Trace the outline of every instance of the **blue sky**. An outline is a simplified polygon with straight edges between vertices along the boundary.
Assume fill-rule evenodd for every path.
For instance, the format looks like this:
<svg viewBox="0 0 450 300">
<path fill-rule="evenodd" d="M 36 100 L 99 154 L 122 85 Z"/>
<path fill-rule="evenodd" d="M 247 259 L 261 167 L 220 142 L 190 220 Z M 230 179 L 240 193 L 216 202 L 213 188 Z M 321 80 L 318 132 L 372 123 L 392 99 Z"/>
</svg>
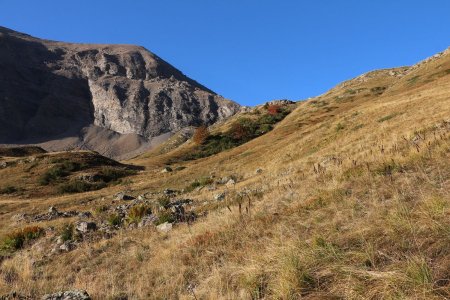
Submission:
<svg viewBox="0 0 450 300">
<path fill-rule="evenodd" d="M 413 64 L 450 46 L 450 1 L 444 0 L 396 0 L 312 0 L 308 1 L 294 0 L 139 0 L 120 1 L 114 0 L 40 1 L 0 0 L 0 25 L 43 38 L 74 42 L 139 44 L 155 53 L 191 77 L 220 94 L 245 105 L 254 105 L 268 100 L 285 98 L 299 100 L 320 94 L 342 81 L 374 69 Z"/>
</svg>

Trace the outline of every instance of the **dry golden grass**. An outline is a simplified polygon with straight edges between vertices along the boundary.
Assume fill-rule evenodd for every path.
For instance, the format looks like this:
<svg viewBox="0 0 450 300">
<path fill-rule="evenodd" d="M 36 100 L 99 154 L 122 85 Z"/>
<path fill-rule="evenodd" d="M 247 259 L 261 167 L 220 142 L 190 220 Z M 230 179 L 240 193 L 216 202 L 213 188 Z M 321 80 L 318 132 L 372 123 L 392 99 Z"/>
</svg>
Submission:
<svg viewBox="0 0 450 300">
<path fill-rule="evenodd" d="M 199 211 L 208 210 L 209 214 L 190 225 L 180 224 L 167 234 L 161 234 L 153 228 L 122 230 L 111 239 L 84 243 L 72 252 L 48 257 L 50 235 L 3 261 L 0 268 L 0 293 L 15 290 L 34 296 L 61 289 L 76 288 L 86 289 L 95 299 L 111 299 L 125 294 L 131 299 L 368 299 L 450 299 L 450 74 L 450 57 L 449 53 L 410 70 L 394 69 L 407 74 L 401 78 L 389 74 L 391 70 L 375 72 L 340 85 L 326 94 L 304 102 L 271 132 L 243 145 L 208 158 L 180 163 L 186 169 L 164 174 L 160 173 L 161 167 L 173 157 L 191 149 L 189 142 L 170 152 L 139 157 L 127 163 L 147 166 L 147 170 L 133 177 L 128 185 L 83 194 L 23 199 L 0 196 L 2 235 L 20 225 L 12 224 L 9 217 L 18 212 L 43 212 L 52 204 L 62 209 L 92 209 L 97 205 L 110 203 L 111 194 L 128 187 L 136 194 L 170 188 L 182 189 L 196 179 L 213 174 L 217 177 L 235 175 L 240 179 L 234 187 L 219 186 L 219 190 L 228 190 L 225 202 L 201 204 L 219 191 L 202 190 L 185 195 L 194 200 Z M 36 224 L 42 227 L 61 226 L 68 219 Z M 240 197 L 238 193 L 245 190 L 249 196 Z M 257 168 L 263 168 L 261 175 L 254 172 Z"/>
</svg>

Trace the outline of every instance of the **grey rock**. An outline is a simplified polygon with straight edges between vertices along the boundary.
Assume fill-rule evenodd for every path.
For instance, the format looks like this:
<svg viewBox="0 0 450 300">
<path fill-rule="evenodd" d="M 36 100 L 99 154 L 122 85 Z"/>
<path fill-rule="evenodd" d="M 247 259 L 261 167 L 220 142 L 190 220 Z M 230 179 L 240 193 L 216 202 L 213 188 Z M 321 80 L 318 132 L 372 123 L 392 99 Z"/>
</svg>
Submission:
<svg viewBox="0 0 450 300">
<path fill-rule="evenodd" d="M 173 226 L 172 223 L 166 222 L 164 223 L 163 223 L 157 226 L 157 230 L 161 232 L 167 233 L 167 232 L 171 231 Z"/>
<path fill-rule="evenodd" d="M 162 169 L 161 173 L 166 173 L 174 171 L 173 170 L 173 169 L 169 167 L 166 167 Z"/>
<path fill-rule="evenodd" d="M 32 298 L 27 296 L 22 295 L 14 291 L 13 291 L 8 294 L 2 295 L 0 295 L 0 300 L 32 300 Z"/>
<path fill-rule="evenodd" d="M 54 215 L 58 214 L 58 212 L 56 208 L 52 206 L 50 208 L 49 206 L 48 212 L 49 214 Z"/>
<path fill-rule="evenodd" d="M 87 232 L 96 230 L 97 226 L 96 225 L 96 223 L 92 222 L 81 221 L 83 222 L 78 222 L 76 225 L 76 230 L 80 232 L 85 233 Z"/>
<path fill-rule="evenodd" d="M 258 169 L 257 168 L 255 172 L 256 174 L 260 174 L 264 171 L 260 168 L 259 168 Z"/>
<path fill-rule="evenodd" d="M 237 182 L 233 179 L 231 179 L 227 181 L 226 185 L 229 186 L 234 186 L 236 183 Z"/>
<path fill-rule="evenodd" d="M 84 219 L 92 217 L 92 213 L 88 212 L 79 212 L 78 215 L 79 218 L 83 218 Z"/>
<path fill-rule="evenodd" d="M 186 127 L 201 124 L 209 125 L 229 117 L 239 111 L 239 104 L 223 98 L 199 83 L 191 79 L 156 55 L 142 47 L 130 45 L 101 45 L 66 43 L 43 40 L 0 27 L 0 95 L 0 119 L 3 123 L 0 127 L 0 144 L 26 144 L 37 143 L 44 148 L 55 150 L 63 150 L 69 147 L 87 147 L 109 157 L 118 158 L 144 151 L 150 147 L 161 143 L 177 132 Z M 69 146 L 66 141 L 69 136 L 73 141 Z"/>
<path fill-rule="evenodd" d="M 144 227 L 150 226 L 154 224 L 158 219 L 159 218 L 154 215 L 150 215 L 148 216 L 144 216 L 140 222 L 139 221 L 138 226 L 139 228 Z"/>
<path fill-rule="evenodd" d="M 219 193 L 214 195 L 214 199 L 217 201 L 223 201 L 225 198 L 225 193 L 221 192 L 223 193 Z"/>
<path fill-rule="evenodd" d="M 75 245 L 71 242 L 67 241 L 65 242 L 57 248 L 61 251 L 68 252 L 73 250 L 74 248 L 75 250 Z"/>
<path fill-rule="evenodd" d="M 70 290 L 72 291 L 68 291 L 56 292 L 58 293 L 44 295 L 41 299 L 44 300 L 92 300 L 92 299 L 86 291 L 82 290 Z"/>
<path fill-rule="evenodd" d="M 170 195 L 174 195 L 176 192 L 175 190 L 169 189 L 165 189 L 163 192 L 164 194 L 170 196 Z"/>
<path fill-rule="evenodd" d="M 120 192 L 116 194 L 115 194 L 113 198 L 115 199 L 113 200 L 131 200 L 135 199 L 134 197 L 129 195 L 124 192 Z"/>
</svg>

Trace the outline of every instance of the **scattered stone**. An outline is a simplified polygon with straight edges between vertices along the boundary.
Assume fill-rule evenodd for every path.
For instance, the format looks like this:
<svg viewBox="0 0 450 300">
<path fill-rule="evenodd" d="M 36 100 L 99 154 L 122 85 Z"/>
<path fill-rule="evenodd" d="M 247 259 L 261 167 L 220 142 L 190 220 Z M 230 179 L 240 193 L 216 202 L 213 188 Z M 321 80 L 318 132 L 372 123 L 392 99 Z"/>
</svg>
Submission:
<svg viewBox="0 0 450 300">
<path fill-rule="evenodd" d="M 162 173 L 168 173 L 173 171 L 173 169 L 169 167 L 165 167 L 161 172 Z"/>
<path fill-rule="evenodd" d="M 208 185 L 207 188 L 208 191 L 213 191 L 217 189 L 216 186 L 217 185 Z"/>
<path fill-rule="evenodd" d="M 216 182 L 219 184 L 225 184 L 232 178 L 228 177 L 223 177 Z"/>
<path fill-rule="evenodd" d="M 71 290 L 73 291 L 56 292 L 58 293 L 44 295 L 41 299 L 44 300 L 92 300 L 92 299 L 86 291 L 82 290 Z"/>
<path fill-rule="evenodd" d="M 31 300 L 32 298 L 16 293 L 18 292 L 13 291 L 8 294 L 4 295 L 0 295 L 0 300 Z"/>
<path fill-rule="evenodd" d="M 166 233 L 172 230 L 173 225 L 171 224 L 173 223 L 166 222 L 164 223 L 163 223 L 157 226 L 157 230 L 161 231 L 162 232 Z"/>
<path fill-rule="evenodd" d="M 231 178 L 231 179 L 228 180 L 226 184 L 228 186 L 233 186 L 237 183 L 236 182 L 235 180 Z"/>
<path fill-rule="evenodd" d="M 73 251 L 71 250 L 75 249 L 75 245 L 71 242 L 67 241 L 65 242 L 61 245 L 59 246 L 59 250 L 61 251 L 68 252 Z M 63 299 L 65 299 L 64 297 Z"/>
<path fill-rule="evenodd" d="M 37 222 L 49 220 L 53 220 L 59 218 L 65 218 L 72 217 L 76 216 L 80 214 L 80 212 L 74 211 L 63 212 L 59 212 L 55 207 L 51 206 L 48 210 L 48 213 L 33 216 L 29 216 L 25 215 L 25 218 L 30 222 Z"/>
<path fill-rule="evenodd" d="M 163 192 L 164 194 L 170 196 L 168 195 L 172 195 L 176 193 L 174 190 L 169 189 L 165 189 Z"/>
<path fill-rule="evenodd" d="M 223 201 L 225 198 L 225 193 L 221 192 L 223 193 L 219 193 L 214 195 L 214 199 L 217 201 Z"/>
<path fill-rule="evenodd" d="M 83 221 L 78 223 L 77 222 L 76 229 L 78 231 L 84 233 L 91 231 L 93 231 L 97 229 L 96 223 L 92 222 L 89 222 Z"/>
<path fill-rule="evenodd" d="M 50 208 L 49 206 L 48 213 L 51 215 L 57 215 L 59 213 L 55 207 L 51 206 Z"/>
<path fill-rule="evenodd" d="M 18 213 L 20 214 L 16 214 L 11 217 L 11 221 L 17 222 L 21 222 L 26 220 L 27 215 L 22 213 Z"/>
<path fill-rule="evenodd" d="M 154 224 L 158 219 L 158 217 L 154 215 L 150 215 L 148 216 L 144 216 L 140 222 L 139 221 L 138 226 L 139 228 L 144 227 L 150 226 Z"/>
<path fill-rule="evenodd" d="M 132 196 L 128 195 L 124 192 L 120 192 L 114 195 L 114 200 L 131 200 L 136 199 Z"/>
<path fill-rule="evenodd" d="M 260 174 L 264 171 L 260 168 L 259 168 L 258 169 L 257 168 L 255 172 L 256 174 Z"/>
<path fill-rule="evenodd" d="M 79 214 L 78 212 L 78 217 L 81 218 L 86 219 L 92 217 L 92 214 L 89 212 L 80 212 Z"/>
</svg>

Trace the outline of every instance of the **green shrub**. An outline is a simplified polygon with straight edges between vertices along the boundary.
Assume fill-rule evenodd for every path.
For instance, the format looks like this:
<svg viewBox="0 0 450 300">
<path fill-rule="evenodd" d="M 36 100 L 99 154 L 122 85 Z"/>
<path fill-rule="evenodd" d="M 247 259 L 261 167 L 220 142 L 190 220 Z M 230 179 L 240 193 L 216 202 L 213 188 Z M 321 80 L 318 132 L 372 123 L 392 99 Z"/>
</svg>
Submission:
<svg viewBox="0 0 450 300">
<path fill-rule="evenodd" d="M 133 170 L 119 169 L 111 167 L 103 167 L 100 172 L 99 174 L 102 180 L 107 183 L 112 182 L 114 182 L 122 178 L 127 176 L 136 174 L 136 171 Z"/>
<path fill-rule="evenodd" d="M 166 196 L 165 196 L 163 197 L 162 197 L 157 200 L 160 206 L 165 207 L 167 207 L 170 203 L 170 198 Z"/>
<path fill-rule="evenodd" d="M 131 208 L 128 214 L 127 218 L 127 222 L 130 223 L 134 223 L 136 224 L 140 222 L 144 216 L 151 214 L 151 210 L 148 206 L 144 205 L 138 205 L 140 206 L 135 206 Z"/>
<path fill-rule="evenodd" d="M 212 178 L 208 177 L 203 177 L 194 181 L 187 187 L 185 189 L 186 192 L 190 192 L 199 187 L 205 186 L 213 183 L 214 182 Z"/>
<path fill-rule="evenodd" d="M 393 113 L 393 114 L 388 115 L 381 118 L 377 120 L 379 123 L 390 120 L 391 119 L 397 116 L 398 115 L 397 113 Z"/>
<path fill-rule="evenodd" d="M 164 223 L 167 222 L 172 223 L 176 220 L 173 214 L 169 211 L 166 211 L 159 213 L 157 221 L 156 220 L 155 225 L 159 225 Z"/>
<path fill-rule="evenodd" d="M 38 238 L 43 235 L 44 231 L 41 227 L 35 226 L 29 226 L 31 227 L 26 227 L 22 229 L 7 235 L 3 240 L 0 247 L 8 251 L 13 251 L 21 249 L 27 241 L 30 241 Z"/>
<path fill-rule="evenodd" d="M 120 226 L 122 222 L 122 221 L 121 217 L 117 214 L 111 214 L 107 219 L 108 224 L 112 226 Z"/>
<path fill-rule="evenodd" d="M 346 128 L 345 127 L 343 124 L 339 123 L 338 123 L 335 128 L 336 131 L 340 131 Z"/>
<path fill-rule="evenodd" d="M 266 133 L 272 130 L 274 125 L 282 120 L 290 113 L 290 109 L 276 106 L 276 109 L 271 110 L 271 112 L 260 115 L 257 119 L 248 118 L 244 117 L 239 119 L 233 124 L 228 132 L 208 136 L 196 149 L 195 151 L 180 158 L 183 160 L 192 160 L 207 157 L 238 146 Z M 190 186 L 191 190 L 197 186 Z M 264 107 L 268 109 L 269 105 Z"/>
<path fill-rule="evenodd" d="M 51 168 L 46 172 L 39 178 L 39 183 L 42 185 L 47 185 L 71 174 L 70 173 L 78 171 L 84 168 L 85 166 L 78 163 L 61 159 L 53 159 L 49 162 L 58 162 L 59 164 Z"/>
<path fill-rule="evenodd" d="M 60 236 L 63 242 L 69 241 L 73 240 L 74 236 L 74 228 L 73 224 L 67 224 L 61 229 Z"/>
<path fill-rule="evenodd" d="M 0 189 L 0 194 L 12 194 L 18 191 L 18 189 L 16 187 L 12 186 L 7 186 L 7 187 Z"/>
<path fill-rule="evenodd" d="M 65 169 L 60 166 L 57 166 L 53 167 L 43 174 L 39 180 L 39 183 L 42 185 L 47 185 L 53 182 L 62 177 L 64 177 L 68 175 L 68 172 L 64 170 Z"/>
<path fill-rule="evenodd" d="M 96 190 L 100 189 L 106 186 L 106 184 L 104 183 L 90 183 L 80 180 L 72 180 L 68 182 L 63 184 L 61 184 L 58 188 L 58 192 L 62 194 L 67 193 L 79 193 Z"/>
<path fill-rule="evenodd" d="M 97 214 L 101 214 L 107 211 L 108 211 L 109 207 L 106 205 L 101 205 L 96 207 L 95 206 L 94 213 Z"/>
</svg>

